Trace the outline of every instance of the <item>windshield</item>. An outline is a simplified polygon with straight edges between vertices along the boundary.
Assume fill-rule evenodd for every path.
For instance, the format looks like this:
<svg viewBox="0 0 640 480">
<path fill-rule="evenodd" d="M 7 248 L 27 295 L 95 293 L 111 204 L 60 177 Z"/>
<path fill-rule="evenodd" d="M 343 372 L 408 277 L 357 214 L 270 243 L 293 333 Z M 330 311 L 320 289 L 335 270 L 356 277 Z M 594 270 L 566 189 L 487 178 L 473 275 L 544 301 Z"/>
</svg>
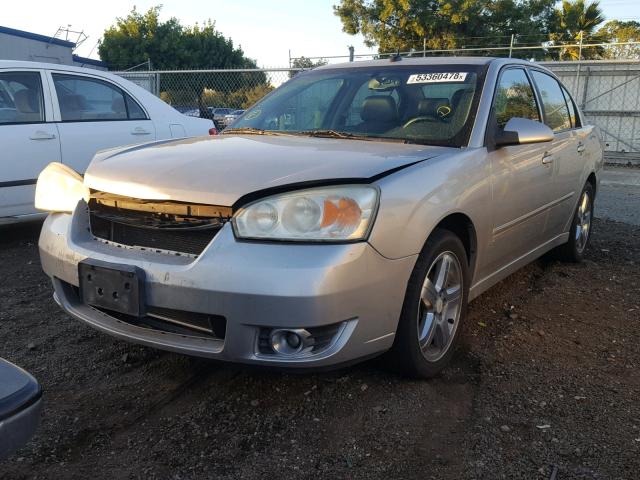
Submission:
<svg viewBox="0 0 640 480">
<path fill-rule="evenodd" d="M 461 147 L 467 144 L 477 105 L 483 68 L 475 65 L 406 66 L 345 68 L 312 71 L 300 74 L 273 92 L 247 111 L 227 132 L 242 131 L 249 134 L 251 130 L 278 133 L 327 135 L 342 138 L 354 138 L 400 140 L 408 142 Z"/>
</svg>

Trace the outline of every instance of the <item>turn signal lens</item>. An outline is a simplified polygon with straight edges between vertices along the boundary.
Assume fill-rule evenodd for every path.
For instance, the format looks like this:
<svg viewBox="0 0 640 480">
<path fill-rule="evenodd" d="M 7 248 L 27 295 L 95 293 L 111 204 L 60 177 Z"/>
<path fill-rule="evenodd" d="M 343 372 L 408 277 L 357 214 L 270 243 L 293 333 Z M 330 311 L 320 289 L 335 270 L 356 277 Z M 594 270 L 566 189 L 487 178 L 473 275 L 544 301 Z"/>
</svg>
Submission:
<svg viewBox="0 0 640 480">
<path fill-rule="evenodd" d="M 362 215 L 362 211 L 356 202 L 350 198 L 340 198 L 336 199 L 327 199 L 324 203 L 324 213 L 321 225 L 322 228 L 328 227 L 334 225 L 339 228 L 344 228 L 357 227 L 360 221 Z"/>
<path fill-rule="evenodd" d="M 38 209 L 53 212 L 73 212 L 78 202 L 82 199 L 88 201 L 90 190 L 84 186 L 82 177 L 76 172 L 67 166 L 57 162 L 51 162 L 39 175 L 36 186 L 35 199 L 35 207 Z"/>
<path fill-rule="evenodd" d="M 266 198 L 249 205 L 240 210 L 233 219 L 234 230 L 238 238 L 285 240 L 302 241 L 332 241 L 361 240 L 366 238 L 377 210 L 378 200 L 378 189 L 369 185 L 350 185 L 336 187 L 318 188 L 287 193 Z"/>
</svg>

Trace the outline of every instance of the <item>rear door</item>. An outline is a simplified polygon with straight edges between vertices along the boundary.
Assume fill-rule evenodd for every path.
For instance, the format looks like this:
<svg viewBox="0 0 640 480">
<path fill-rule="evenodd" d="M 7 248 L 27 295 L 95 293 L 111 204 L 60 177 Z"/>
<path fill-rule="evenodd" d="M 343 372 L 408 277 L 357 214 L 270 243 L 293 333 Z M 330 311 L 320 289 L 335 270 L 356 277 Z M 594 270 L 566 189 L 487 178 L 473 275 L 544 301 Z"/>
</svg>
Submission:
<svg viewBox="0 0 640 480">
<path fill-rule="evenodd" d="M 95 76 L 66 72 L 50 71 L 50 75 L 61 143 L 62 162 L 79 172 L 83 173 L 97 151 L 103 149 L 155 140 L 156 136 L 155 127 L 143 107 L 131 95 L 116 84 Z"/>
<path fill-rule="evenodd" d="M 577 143 L 576 148 L 577 155 L 569 157 L 566 163 L 559 170 L 557 179 L 559 188 L 563 194 L 568 194 L 571 192 L 576 192 L 571 202 L 567 202 L 566 207 L 562 215 L 566 219 L 567 223 L 565 230 L 570 225 L 570 221 L 573 219 L 574 209 L 581 193 L 587 172 L 585 171 L 586 165 L 598 164 L 598 159 L 591 157 L 601 150 L 593 125 L 587 125 L 583 124 L 577 105 L 565 87 L 560 82 L 560 85 L 569 109 L 570 119 Z"/>
<path fill-rule="evenodd" d="M 487 266 L 490 271 L 496 271 L 530 252 L 543 244 L 546 240 L 546 229 L 549 205 L 553 202 L 553 167 L 546 162 L 551 145 L 548 141 L 535 144 L 507 146 L 489 151 L 489 159 L 491 167 L 492 201 L 493 226 L 492 231 L 492 242 Z M 494 96 L 492 111 L 492 129 L 500 129 L 513 117 L 525 118 L 541 122 L 541 112 L 529 77 L 524 67 L 509 67 L 501 71 Z"/>
<path fill-rule="evenodd" d="M 575 112 L 572 116 L 567 99 L 558 81 L 552 76 L 541 70 L 532 69 L 531 73 L 543 110 L 544 121 L 554 132 L 554 140 L 551 146 L 550 151 L 554 175 L 553 190 L 554 204 L 550 210 L 548 228 L 549 236 L 557 236 L 564 232 L 570 219 L 581 188 L 578 184 L 583 167 L 583 157 L 584 131 L 577 126 Z"/>
<path fill-rule="evenodd" d="M 60 147 L 57 127 L 52 121 L 51 103 L 46 78 L 40 70 L 34 69 L 23 70 L 1 69 L 0 74 L 0 170 L 0 218 L 27 215 L 36 213 L 34 206 L 35 183 L 40 172 L 49 162 L 60 161 Z"/>
</svg>

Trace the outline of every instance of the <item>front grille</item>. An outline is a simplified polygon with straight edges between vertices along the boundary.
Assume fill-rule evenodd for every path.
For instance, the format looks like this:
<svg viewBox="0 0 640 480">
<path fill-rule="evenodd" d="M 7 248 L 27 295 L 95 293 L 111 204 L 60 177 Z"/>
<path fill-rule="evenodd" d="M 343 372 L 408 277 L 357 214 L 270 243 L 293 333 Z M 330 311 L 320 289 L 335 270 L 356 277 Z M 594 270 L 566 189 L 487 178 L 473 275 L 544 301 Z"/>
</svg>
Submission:
<svg viewBox="0 0 640 480">
<path fill-rule="evenodd" d="M 89 203 L 89 215 L 92 234 L 98 238 L 129 246 L 199 255 L 232 216 L 232 208 L 179 202 L 142 200 L 99 192 L 95 192 L 91 196 Z"/>
<path fill-rule="evenodd" d="M 137 317 L 105 309 L 91 306 L 99 310 L 108 315 L 135 326 L 193 337 L 209 337 L 224 340 L 226 333 L 226 318 L 222 316 L 154 307 L 148 307 L 145 317 Z"/>
</svg>

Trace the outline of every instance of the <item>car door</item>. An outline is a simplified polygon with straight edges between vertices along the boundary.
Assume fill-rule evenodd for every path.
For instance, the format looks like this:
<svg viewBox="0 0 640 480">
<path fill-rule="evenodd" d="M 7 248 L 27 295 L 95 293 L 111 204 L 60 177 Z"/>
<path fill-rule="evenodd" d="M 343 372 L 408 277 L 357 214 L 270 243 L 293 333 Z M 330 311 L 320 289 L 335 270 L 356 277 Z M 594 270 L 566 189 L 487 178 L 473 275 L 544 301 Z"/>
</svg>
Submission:
<svg viewBox="0 0 640 480">
<path fill-rule="evenodd" d="M 487 265 L 490 270 L 496 271 L 532 251 L 546 241 L 546 228 L 549 206 L 553 201 L 553 166 L 547 162 L 551 145 L 545 142 L 534 144 L 509 146 L 493 149 L 488 155 L 491 168 L 492 203 L 492 233 Z M 510 118 L 518 117 L 541 121 L 541 112 L 529 77 L 524 67 L 507 67 L 501 71 L 494 95 L 489 132 L 495 132 L 506 124 Z"/>
<path fill-rule="evenodd" d="M 573 121 L 567 100 L 558 81 L 552 76 L 541 70 L 531 69 L 532 78 L 538 94 L 543 113 L 544 121 L 554 132 L 554 138 L 550 150 L 552 166 L 554 173 L 553 191 L 554 203 L 550 209 L 547 229 L 549 237 L 554 237 L 564 232 L 568 222 L 572 217 L 573 209 L 581 188 L 578 184 L 583 167 L 583 155 L 585 131 L 575 127 L 575 112 Z"/>
<path fill-rule="evenodd" d="M 2 149 L 0 156 L 0 218 L 26 215 L 35 214 L 34 197 L 36 180 L 40 172 L 48 163 L 60 160 L 60 148 L 58 132 L 52 117 L 50 97 L 46 78 L 39 69 L 1 69 L 0 74 L 0 145 Z"/>
<path fill-rule="evenodd" d="M 563 212 L 568 221 L 572 220 L 574 212 L 574 207 L 579 197 L 585 180 L 584 176 L 589 173 L 586 169 L 588 165 L 599 164 L 602 160 L 602 155 L 601 144 L 594 126 L 583 123 L 583 121 L 576 103 L 565 87 L 560 83 L 561 88 L 567 103 L 569 110 L 571 124 L 577 141 L 576 148 L 577 155 L 570 156 L 567 161 L 558 172 L 558 185 L 564 195 L 570 192 L 577 192 L 573 197 L 574 201 L 565 203 L 566 210 Z"/>
<path fill-rule="evenodd" d="M 58 128 L 61 141 L 62 162 L 82 174 L 97 151 L 108 148 L 151 141 L 156 138 L 154 125 L 141 105 L 127 92 L 117 85 L 102 78 L 94 76 L 58 71 L 49 72 L 53 87 L 52 91 L 57 109 Z"/>
</svg>

